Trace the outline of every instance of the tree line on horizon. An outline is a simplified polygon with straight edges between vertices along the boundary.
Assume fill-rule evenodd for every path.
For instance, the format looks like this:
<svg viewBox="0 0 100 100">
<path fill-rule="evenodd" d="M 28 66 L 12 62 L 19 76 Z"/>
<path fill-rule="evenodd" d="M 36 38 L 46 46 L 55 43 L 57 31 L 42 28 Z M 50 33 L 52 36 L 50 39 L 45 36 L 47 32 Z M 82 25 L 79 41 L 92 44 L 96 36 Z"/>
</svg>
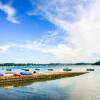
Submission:
<svg viewBox="0 0 100 100">
<path fill-rule="evenodd" d="M 49 65 L 53 66 L 51 65 L 64 65 L 62 66 L 67 65 L 100 65 L 100 61 L 93 63 L 73 63 L 75 64 L 71 63 L 55 63 L 43 64 L 29 63 L 1 63 L 0 66 L 32 66 L 39 65 L 37 66 L 41 65 L 45 66 Z"/>
</svg>

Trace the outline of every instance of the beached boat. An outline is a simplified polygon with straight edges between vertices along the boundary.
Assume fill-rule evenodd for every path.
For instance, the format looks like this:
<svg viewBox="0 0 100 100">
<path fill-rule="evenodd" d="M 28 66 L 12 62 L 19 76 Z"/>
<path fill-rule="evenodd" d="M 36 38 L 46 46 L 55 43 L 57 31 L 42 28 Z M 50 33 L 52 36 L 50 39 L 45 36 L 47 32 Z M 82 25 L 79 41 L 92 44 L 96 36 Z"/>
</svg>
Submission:
<svg viewBox="0 0 100 100">
<path fill-rule="evenodd" d="M 21 75 L 32 75 L 32 73 L 30 72 L 20 72 Z"/>
<path fill-rule="evenodd" d="M 6 72 L 4 73 L 6 74 L 14 74 L 15 72 L 8 71 Z"/>
<path fill-rule="evenodd" d="M 14 72 L 13 76 L 21 76 L 21 74 L 15 73 Z"/>
<path fill-rule="evenodd" d="M 13 76 L 13 74 L 4 74 L 4 76 Z"/>
<path fill-rule="evenodd" d="M 0 76 L 4 76 L 4 74 L 0 73 Z"/>
</svg>

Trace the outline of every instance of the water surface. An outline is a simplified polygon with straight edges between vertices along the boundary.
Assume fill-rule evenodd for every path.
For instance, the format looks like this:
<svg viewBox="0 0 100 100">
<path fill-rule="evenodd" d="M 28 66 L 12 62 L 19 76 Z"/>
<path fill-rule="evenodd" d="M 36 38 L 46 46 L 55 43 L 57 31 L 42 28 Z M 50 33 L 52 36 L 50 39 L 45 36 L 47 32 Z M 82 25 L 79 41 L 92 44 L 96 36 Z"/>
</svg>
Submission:
<svg viewBox="0 0 100 100">
<path fill-rule="evenodd" d="M 24 84 L 19 84 L 16 86 L 6 86 L 0 87 L 0 100 L 100 100 L 100 66 L 73 66 L 69 67 L 72 68 L 74 72 L 75 71 L 85 71 L 87 67 L 88 68 L 95 68 L 95 71 L 79 76 L 67 78 L 64 78 L 55 80 L 40 82 Z M 63 68 L 67 66 L 50 66 L 51 69 L 52 68 L 56 69 L 53 71 L 62 71 Z M 46 72 L 49 66 L 45 67 L 41 66 L 42 67 L 38 67 L 42 70 L 41 72 L 45 71 Z M 36 68 L 32 68 L 31 66 L 31 71 L 32 71 Z M 19 67 L 16 70 L 20 70 Z M 16 69 L 12 69 L 14 70 Z M 4 69 L 3 70 L 4 72 Z"/>
</svg>

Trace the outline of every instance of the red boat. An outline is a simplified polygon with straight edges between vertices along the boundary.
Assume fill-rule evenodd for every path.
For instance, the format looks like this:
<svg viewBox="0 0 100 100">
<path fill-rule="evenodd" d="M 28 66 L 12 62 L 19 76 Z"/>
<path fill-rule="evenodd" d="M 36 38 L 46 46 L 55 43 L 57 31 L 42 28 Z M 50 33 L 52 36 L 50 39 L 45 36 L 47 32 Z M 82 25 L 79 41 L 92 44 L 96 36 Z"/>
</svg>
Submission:
<svg viewBox="0 0 100 100">
<path fill-rule="evenodd" d="M 14 76 L 21 76 L 21 74 L 19 74 L 15 73 L 15 74 L 12 75 Z"/>
</svg>

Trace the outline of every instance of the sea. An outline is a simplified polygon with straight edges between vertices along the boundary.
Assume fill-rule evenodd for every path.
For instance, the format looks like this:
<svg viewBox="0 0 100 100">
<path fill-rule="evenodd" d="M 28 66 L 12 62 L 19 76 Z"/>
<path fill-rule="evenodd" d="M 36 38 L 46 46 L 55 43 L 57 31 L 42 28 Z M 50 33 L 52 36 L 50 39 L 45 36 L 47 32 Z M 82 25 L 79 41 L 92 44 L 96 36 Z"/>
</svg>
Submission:
<svg viewBox="0 0 100 100">
<path fill-rule="evenodd" d="M 13 72 L 20 72 L 24 71 L 21 69 L 25 68 L 29 69 L 30 72 L 37 71 L 37 73 L 46 73 L 50 71 L 50 70 L 47 69 L 53 69 L 53 72 L 59 72 L 63 71 L 64 68 L 68 68 L 72 69 L 73 72 L 78 71 L 86 71 L 87 68 L 91 68 L 95 70 L 90 72 L 89 73 L 78 76 L 72 77 L 63 78 L 59 79 L 46 81 L 36 82 L 30 82 L 26 84 L 26 83 L 11 85 L 8 84 L 0 86 L 0 100 L 100 100 L 100 66 L 88 65 L 79 65 L 67 66 L 69 65 L 63 66 L 52 66 L 42 66 L 35 65 L 37 66 L 10 66 L 12 67 L 5 66 L 1 66 L 0 69 L 0 73 L 5 73 L 7 68 L 11 68 Z M 35 70 L 38 68 L 40 70 Z"/>
</svg>

